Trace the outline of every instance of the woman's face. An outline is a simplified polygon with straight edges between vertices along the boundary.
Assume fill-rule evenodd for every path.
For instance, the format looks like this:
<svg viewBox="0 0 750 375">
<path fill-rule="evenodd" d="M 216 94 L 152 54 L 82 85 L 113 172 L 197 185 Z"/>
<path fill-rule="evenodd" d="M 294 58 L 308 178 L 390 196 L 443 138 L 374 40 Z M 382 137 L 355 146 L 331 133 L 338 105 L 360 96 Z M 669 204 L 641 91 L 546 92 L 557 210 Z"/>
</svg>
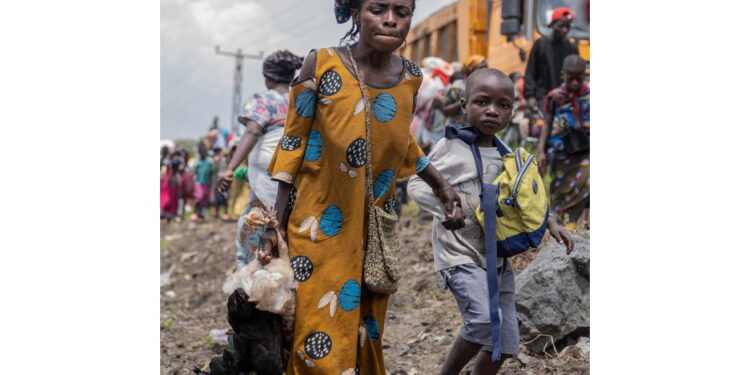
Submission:
<svg viewBox="0 0 750 375">
<path fill-rule="evenodd" d="M 402 45 L 409 31 L 413 12 L 412 4 L 413 0 L 364 0 L 362 6 L 361 12 L 354 15 L 355 20 L 360 26 L 360 40 L 374 49 L 379 52 L 394 52 Z"/>
</svg>

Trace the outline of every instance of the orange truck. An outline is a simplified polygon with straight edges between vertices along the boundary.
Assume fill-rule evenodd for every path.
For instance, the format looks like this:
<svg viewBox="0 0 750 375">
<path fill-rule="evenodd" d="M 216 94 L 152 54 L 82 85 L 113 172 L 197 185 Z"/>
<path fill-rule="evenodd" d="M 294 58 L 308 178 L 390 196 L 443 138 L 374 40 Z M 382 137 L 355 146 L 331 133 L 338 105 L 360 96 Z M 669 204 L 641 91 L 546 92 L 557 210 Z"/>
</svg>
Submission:
<svg viewBox="0 0 750 375">
<path fill-rule="evenodd" d="M 399 50 L 400 54 L 418 63 L 425 57 L 436 56 L 450 62 L 455 61 L 464 62 L 470 55 L 477 54 L 487 56 L 489 66 L 499 69 L 508 74 L 515 72 L 524 74 L 527 60 L 534 41 L 542 36 L 551 34 L 551 29 L 547 27 L 553 10 L 561 5 L 572 9 L 576 17 L 568 36 L 578 45 L 581 56 L 589 63 L 590 60 L 589 21 L 589 0 L 457 0 L 411 28 L 406 44 Z"/>
</svg>

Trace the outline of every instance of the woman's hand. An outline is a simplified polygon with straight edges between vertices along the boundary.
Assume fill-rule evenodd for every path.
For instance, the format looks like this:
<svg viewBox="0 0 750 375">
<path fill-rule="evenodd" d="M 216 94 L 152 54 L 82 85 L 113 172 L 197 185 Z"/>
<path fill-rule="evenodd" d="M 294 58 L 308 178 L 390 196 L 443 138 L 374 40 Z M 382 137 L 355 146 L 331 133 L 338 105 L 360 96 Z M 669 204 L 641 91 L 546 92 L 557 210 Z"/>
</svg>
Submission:
<svg viewBox="0 0 750 375">
<path fill-rule="evenodd" d="M 219 181 L 219 191 L 223 193 L 225 193 L 229 191 L 231 187 L 231 185 L 233 181 L 233 171 L 228 169 L 220 178 Z"/>
<path fill-rule="evenodd" d="M 433 190 L 433 191 L 437 197 L 441 200 L 447 220 L 443 221 L 442 223 L 445 228 L 449 230 L 455 230 L 463 228 L 465 226 L 464 215 L 463 213 L 460 199 L 451 186 L 447 184 L 442 184 Z"/>
<path fill-rule="evenodd" d="M 566 248 L 566 254 L 570 255 L 574 248 L 574 243 L 570 237 L 569 233 L 561 226 L 550 216 L 548 223 L 548 229 L 553 238 L 560 244 L 565 244 Z"/>
<path fill-rule="evenodd" d="M 278 251 L 278 239 L 276 230 L 272 229 L 267 229 L 261 237 L 261 242 L 260 247 L 258 253 L 258 259 L 260 263 L 264 265 L 271 261 L 273 258 L 277 258 L 279 256 Z M 286 242 L 287 234 L 285 229 L 279 228 L 279 233 Z"/>
<path fill-rule="evenodd" d="M 432 189 L 434 194 L 439 198 L 442 203 L 447 220 L 442 223 L 445 228 L 449 230 L 455 230 L 465 227 L 464 216 L 461 207 L 461 203 L 459 198 L 452 187 L 438 171 L 434 166 L 430 164 L 420 172 L 416 174 L 427 183 Z"/>
</svg>

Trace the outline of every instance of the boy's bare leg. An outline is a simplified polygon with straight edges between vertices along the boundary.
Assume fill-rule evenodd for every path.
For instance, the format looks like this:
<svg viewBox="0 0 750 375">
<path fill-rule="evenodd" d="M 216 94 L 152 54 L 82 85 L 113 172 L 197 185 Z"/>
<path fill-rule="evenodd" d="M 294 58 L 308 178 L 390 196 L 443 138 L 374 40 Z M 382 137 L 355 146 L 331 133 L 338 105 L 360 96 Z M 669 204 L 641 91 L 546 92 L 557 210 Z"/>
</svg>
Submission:
<svg viewBox="0 0 750 375">
<path fill-rule="evenodd" d="M 497 374 L 501 367 L 504 362 L 512 356 L 505 354 L 501 354 L 500 361 L 496 362 L 492 362 L 492 357 L 491 352 L 484 351 L 480 351 L 471 374 L 474 375 L 493 375 Z"/>
<path fill-rule="evenodd" d="M 586 229 L 590 229 L 589 218 L 590 209 L 588 208 L 587 208 L 585 209 L 584 209 L 582 214 L 581 216 L 580 223 L 579 225 Z"/>
<path fill-rule="evenodd" d="M 463 368 L 477 353 L 481 349 L 482 345 L 469 342 L 464 339 L 459 335 L 458 335 L 441 369 L 440 375 L 458 375 Z"/>
</svg>

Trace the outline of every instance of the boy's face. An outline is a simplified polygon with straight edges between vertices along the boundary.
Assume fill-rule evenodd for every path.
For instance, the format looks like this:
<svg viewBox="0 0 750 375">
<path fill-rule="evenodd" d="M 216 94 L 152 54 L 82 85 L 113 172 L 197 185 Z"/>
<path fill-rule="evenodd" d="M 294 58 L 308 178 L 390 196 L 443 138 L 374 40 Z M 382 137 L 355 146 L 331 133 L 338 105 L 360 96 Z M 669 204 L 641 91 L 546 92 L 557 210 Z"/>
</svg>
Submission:
<svg viewBox="0 0 750 375">
<path fill-rule="evenodd" d="M 578 92 L 582 86 L 585 78 L 585 69 L 568 69 L 564 71 L 563 77 L 566 85 L 568 89 L 572 92 Z"/>
<path fill-rule="evenodd" d="M 462 108 L 469 118 L 469 123 L 474 127 L 479 129 L 481 133 L 488 135 L 493 135 L 506 127 L 510 119 L 512 112 L 514 96 L 513 83 L 509 78 L 503 78 L 493 75 L 487 75 L 478 78 L 471 86 L 471 91 L 466 99 L 462 99 Z"/>
</svg>

